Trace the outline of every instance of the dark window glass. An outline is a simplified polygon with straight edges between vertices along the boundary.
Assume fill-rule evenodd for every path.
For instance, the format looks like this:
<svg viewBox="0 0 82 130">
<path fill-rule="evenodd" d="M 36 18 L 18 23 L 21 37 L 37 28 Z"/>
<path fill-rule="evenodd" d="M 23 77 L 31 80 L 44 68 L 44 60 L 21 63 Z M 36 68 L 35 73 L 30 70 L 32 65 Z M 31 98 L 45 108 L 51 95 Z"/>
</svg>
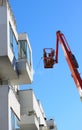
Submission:
<svg viewBox="0 0 82 130">
<path fill-rule="evenodd" d="M 9 23 L 9 28 L 10 40 L 10 46 L 13 53 L 16 59 L 18 59 L 18 47 L 16 39 L 12 29 L 10 24 Z"/>
</svg>

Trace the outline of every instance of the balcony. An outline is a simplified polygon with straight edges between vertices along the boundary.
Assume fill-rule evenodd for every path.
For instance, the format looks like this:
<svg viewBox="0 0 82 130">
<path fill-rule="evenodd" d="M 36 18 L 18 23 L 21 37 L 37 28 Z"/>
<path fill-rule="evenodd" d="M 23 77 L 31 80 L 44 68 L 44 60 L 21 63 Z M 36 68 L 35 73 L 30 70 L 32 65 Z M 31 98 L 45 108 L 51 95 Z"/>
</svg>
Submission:
<svg viewBox="0 0 82 130">
<path fill-rule="evenodd" d="M 3 34 L 1 30 L 2 38 L 1 40 L 0 38 L 0 47 L 1 45 L 0 54 L 0 80 L 1 82 L 6 81 L 11 85 L 15 85 L 28 84 L 32 83 L 33 79 L 32 66 L 32 52 L 28 38 L 26 34 L 24 33 L 25 34 L 20 34 L 19 36 L 19 40 L 16 44 L 16 42 L 11 26 L 10 27 L 11 32 L 10 30 L 10 32 L 12 35 L 14 39 L 14 42 L 12 42 L 12 39 L 10 43 L 8 41 L 8 46 L 6 45 L 7 43 L 6 38 L 5 41 L 3 35 L 5 31 L 4 29 Z M 2 82 L 1 84 L 3 84 Z M 6 37 L 6 34 L 5 35 Z M 10 44 L 11 43 L 13 44 Z"/>
<path fill-rule="evenodd" d="M 56 128 L 56 124 L 53 119 L 49 119 L 51 120 L 46 120 L 46 123 L 49 130 L 53 130 L 54 129 L 55 130 Z"/>
<path fill-rule="evenodd" d="M 39 130 L 39 123 L 38 118 L 34 115 L 29 116 L 25 114 L 26 115 L 21 115 L 21 119 L 19 123 L 18 121 L 18 125 L 20 126 L 21 130 L 28 130 L 26 129 L 35 130 Z"/>
<path fill-rule="evenodd" d="M 21 111 L 20 109 L 21 113 L 20 120 L 18 123 L 18 124 L 21 129 L 22 130 L 28 130 L 26 129 L 35 130 L 39 130 L 40 126 L 40 125 L 44 124 L 42 125 L 46 126 L 46 123 L 42 112 L 39 105 L 37 100 L 35 96 L 33 91 L 31 90 L 33 89 L 28 89 L 30 90 L 22 90 L 18 92 L 19 102 L 20 100 Z"/>
<path fill-rule="evenodd" d="M 28 84 L 32 83 L 32 79 L 33 81 L 32 76 L 32 67 L 31 69 L 28 63 L 27 59 L 22 59 L 18 61 L 17 60 L 16 64 L 18 75 L 18 77 L 16 78 L 11 79 L 10 82 L 12 85 L 17 85 L 24 84 Z"/>
<path fill-rule="evenodd" d="M 8 1 L 6 0 L 2 1 L 0 3 L 0 35 L 1 38 L 0 39 L 0 84 L 6 84 L 15 85 L 28 84 L 32 83 L 33 78 L 32 69 L 32 51 L 28 38 L 29 37 L 25 34 L 27 33 L 18 34 L 16 30 L 16 22 L 11 8 Z M 2 7 L 4 4 L 4 8 Z"/>
<path fill-rule="evenodd" d="M 51 130 L 46 126 L 42 126 L 41 125 L 40 130 Z"/>
<path fill-rule="evenodd" d="M 18 39 L 19 39 L 18 44 L 18 60 L 16 62 L 16 66 L 18 74 L 18 78 L 14 78 L 11 80 L 10 81 L 12 85 L 16 84 L 17 85 L 24 84 L 28 84 L 32 83 L 33 79 L 32 64 L 32 50 L 27 36 L 26 33 L 22 33 L 24 34 L 19 34 Z"/>
</svg>

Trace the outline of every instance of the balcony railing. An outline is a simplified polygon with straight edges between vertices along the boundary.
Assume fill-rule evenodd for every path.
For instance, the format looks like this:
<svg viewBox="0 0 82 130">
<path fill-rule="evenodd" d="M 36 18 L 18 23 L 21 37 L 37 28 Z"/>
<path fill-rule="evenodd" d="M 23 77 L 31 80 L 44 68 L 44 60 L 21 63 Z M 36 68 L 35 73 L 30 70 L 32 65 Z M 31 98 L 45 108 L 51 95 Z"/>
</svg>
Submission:
<svg viewBox="0 0 82 130">
<path fill-rule="evenodd" d="M 16 29 L 16 22 L 13 12 L 9 3 L 8 1 L 7 3 L 8 9 L 13 22 Z"/>
</svg>

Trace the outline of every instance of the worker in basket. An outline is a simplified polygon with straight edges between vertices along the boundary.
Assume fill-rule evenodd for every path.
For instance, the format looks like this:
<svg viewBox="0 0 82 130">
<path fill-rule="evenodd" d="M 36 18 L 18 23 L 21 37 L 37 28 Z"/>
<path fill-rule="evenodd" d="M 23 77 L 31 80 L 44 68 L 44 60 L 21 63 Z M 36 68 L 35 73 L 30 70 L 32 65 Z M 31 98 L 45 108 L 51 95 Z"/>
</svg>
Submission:
<svg viewBox="0 0 82 130">
<path fill-rule="evenodd" d="M 53 68 L 54 62 L 55 62 L 54 58 L 55 52 L 52 48 L 50 53 L 47 53 L 44 48 L 44 68 Z"/>
</svg>

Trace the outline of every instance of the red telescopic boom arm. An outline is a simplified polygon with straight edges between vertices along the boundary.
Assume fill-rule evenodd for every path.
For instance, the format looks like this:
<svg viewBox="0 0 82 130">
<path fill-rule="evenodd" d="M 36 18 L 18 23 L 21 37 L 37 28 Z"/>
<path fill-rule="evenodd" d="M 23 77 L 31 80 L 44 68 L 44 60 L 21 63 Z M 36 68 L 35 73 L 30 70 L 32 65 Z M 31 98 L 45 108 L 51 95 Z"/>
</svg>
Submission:
<svg viewBox="0 0 82 130">
<path fill-rule="evenodd" d="M 58 63 L 58 47 L 60 42 L 60 46 L 61 45 L 64 52 L 64 54 L 66 58 L 67 62 L 71 72 L 71 74 L 73 78 L 75 83 L 80 95 L 81 100 L 82 98 L 82 80 L 80 76 L 80 73 L 78 71 L 78 67 L 79 67 L 76 59 L 69 46 L 64 35 L 64 34 L 59 31 L 57 31 L 56 34 L 56 48 L 55 52 L 54 49 L 49 48 L 45 48 L 44 51 L 45 55 L 44 53 L 44 68 L 53 68 L 53 65 L 57 63 Z M 51 52 L 48 51 L 48 53 L 45 51 L 47 50 L 51 50 Z M 55 55 L 55 59 L 54 57 Z"/>
</svg>

